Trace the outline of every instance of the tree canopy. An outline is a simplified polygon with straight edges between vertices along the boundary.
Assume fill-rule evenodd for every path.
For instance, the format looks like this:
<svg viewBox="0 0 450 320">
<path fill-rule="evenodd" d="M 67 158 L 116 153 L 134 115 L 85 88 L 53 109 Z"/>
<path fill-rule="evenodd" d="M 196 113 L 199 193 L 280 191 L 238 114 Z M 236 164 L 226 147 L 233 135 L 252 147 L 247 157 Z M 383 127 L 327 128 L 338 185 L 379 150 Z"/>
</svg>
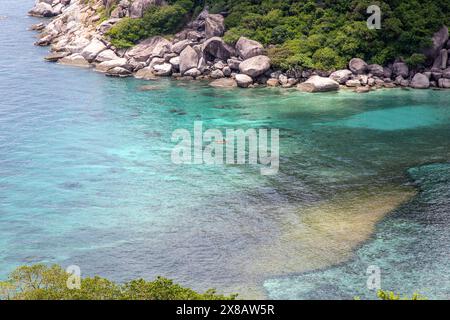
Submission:
<svg viewBox="0 0 450 320">
<path fill-rule="evenodd" d="M 241 36 L 246 36 L 260 42 L 269 48 L 268 52 L 274 65 L 282 69 L 301 67 L 331 70 L 344 67 L 351 58 L 358 57 L 372 63 L 385 64 L 399 57 L 412 64 L 419 64 L 423 61 L 422 50 L 431 44 L 431 36 L 443 25 L 450 23 L 450 2 L 429 0 L 386 0 L 382 1 L 364 0 L 170 0 L 168 6 L 158 7 L 151 7 L 142 19 L 132 19 L 126 18 L 112 28 L 109 34 L 113 44 L 119 47 L 129 47 L 146 37 L 172 34 L 180 30 L 187 21 L 196 15 L 207 5 L 212 13 L 224 13 L 227 31 L 223 39 L 232 44 Z M 369 16 L 366 11 L 370 5 L 379 5 L 382 15 L 381 30 L 370 30 L 366 23 Z"/>
<path fill-rule="evenodd" d="M 80 279 L 80 285 L 79 289 L 70 289 L 67 283 L 71 275 L 69 274 L 58 265 L 48 266 L 41 264 L 29 266 L 22 266 L 18 268 L 10 274 L 8 280 L 0 283 L 0 300 L 234 300 L 237 295 L 232 295 L 228 296 L 217 294 L 214 289 L 210 289 L 203 293 L 199 293 L 191 289 L 183 287 L 166 278 L 158 277 L 153 281 L 147 281 L 143 279 L 132 280 L 123 284 L 118 284 L 110 280 L 100 277 L 88 277 Z"/>
</svg>

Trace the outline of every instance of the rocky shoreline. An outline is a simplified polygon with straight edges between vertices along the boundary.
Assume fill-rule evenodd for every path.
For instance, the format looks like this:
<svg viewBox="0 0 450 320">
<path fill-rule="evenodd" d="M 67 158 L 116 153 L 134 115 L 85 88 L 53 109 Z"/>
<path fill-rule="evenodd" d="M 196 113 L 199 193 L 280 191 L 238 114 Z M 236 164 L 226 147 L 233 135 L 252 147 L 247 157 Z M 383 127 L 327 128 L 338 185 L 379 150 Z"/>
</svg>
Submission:
<svg viewBox="0 0 450 320">
<path fill-rule="evenodd" d="M 335 91 L 341 88 L 348 88 L 360 93 L 364 93 L 381 88 L 410 87 L 416 89 L 441 88 L 450 88 L 450 45 L 448 29 L 445 25 L 433 37 L 433 45 L 425 53 L 430 63 L 430 67 L 412 71 L 407 64 L 400 59 L 387 66 L 369 64 L 356 57 L 349 62 L 348 69 L 333 71 L 305 70 L 290 70 L 286 72 L 274 70 L 269 57 L 265 55 L 265 49 L 260 43 L 242 36 L 233 47 L 229 45 L 221 38 L 225 32 L 224 17 L 219 14 L 211 14 L 205 9 L 170 40 L 160 36 L 151 37 L 128 49 L 115 48 L 108 40 L 106 34 L 111 27 L 125 17 L 139 18 L 150 5 L 165 5 L 163 0 L 90 0 L 36 0 L 36 4 L 28 13 L 33 16 L 51 18 L 49 24 L 39 23 L 30 28 L 39 32 L 39 38 L 35 44 L 39 46 L 50 46 L 52 52 L 45 58 L 47 61 L 87 68 L 92 67 L 108 76 L 121 77 L 133 76 L 140 79 L 151 80 L 161 77 L 169 77 L 185 80 L 209 80 L 212 87 L 234 87 L 249 88 L 265 86 L 271 87 L 294 88 L 306 92 L 316 92 Z M 114 8 L 107 20 L 103 20 L 99 12 L 107 6 Z"/>
</svg>

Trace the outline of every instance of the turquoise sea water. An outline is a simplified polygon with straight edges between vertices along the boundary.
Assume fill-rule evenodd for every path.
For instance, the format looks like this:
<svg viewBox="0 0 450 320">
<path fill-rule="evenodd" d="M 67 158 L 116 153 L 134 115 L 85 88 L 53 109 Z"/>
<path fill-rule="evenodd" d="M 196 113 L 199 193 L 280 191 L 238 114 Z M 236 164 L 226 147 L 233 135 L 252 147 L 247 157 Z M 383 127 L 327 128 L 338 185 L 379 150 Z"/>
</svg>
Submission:
<svg viewBox="0 0 450 320">
<path fill-rule="evenodd" d="M 273 298 L 351 298 L 356 295 L 370 299 L 375 294 L 366 289 L 366 269 L 370 264 L 381 267 L 383 288 L 409 293 L 417 291 L 433 298 L 448 298 L 450 289 L 449 233 L 450 145 L 450 91 L 419 91 L 387 90 L 361 95 L 345 92 L 315 95 L 277 89 L 233 90 L 214 89 L 201 82 L 177 82 L 164 79 L 157 82 L 145 82 L 132 79 L 112 79 L 91 71 L 46 63 L 42 59 L 48 49 L 33 47 L 34 33 L 25 29 L 37 20 L 24 15 L 34 1 L 10 1 L 0 7 L 0 56 L 0 278 L 4 278 L 18 265 L 41 262 L 80 265 L 83 275 L 99 275 L 122 281 L 140 277 L 150 279 L 160 274 L 200 290 L 214 286 L 223 292 L 235 291 Z M 280 128 L 280 173 L 274 176 L 261 176 L 258 166 L 176 166 L 170 161 L 172 131 L 179 128 L 192 130 L 194 122 L 201 120 L 206 128 Z M 381 194 L 395 200 L 405 189 L 420 191 L 412 200 L 392 210 L 376 227 L 375 232 L 356 244 L 347 255 L 338 253 L 330 259 L 313 250 L 327 250 L 322 246 L 301 246 L 303 240 L 281 241 L 274 256 L 272 245 L 282 239 L 286 228 L 305 229 L 299 217 L 303 211 L 344 196 L 346 203 L 357 203 L 362 196 L 375 200 Z M 329 210 L 342 211 L 341 203 L 334 201 Z M 331 240 L 334 249 L 343 247 L 340 239 Z M 140 86 L 151 84 L 155 90 L 141 91 Z M 351 233 L 359 234 L 359 225 Z"/>
<path fill-rule="evenodd" d="M 450 251 L 450 229 L 448 221 L 450 202 L 450 164 L 432 164 L 413 168 L 407 171 L 421 189 L 419 195 L 409 203 L 400 207 L 377 227 L 377 231 L 373 238 L 359 249 L 352 260 L 339 266 L 315 272 L 311 272 L 300 275 L 268 280 L 264 284 L 271 298 L 278 299 L 351 299 L 357 296 L 367 298 L 371 298 L 366 286 L 367 276 L 362 270 L 370 266 L 378 266 L 381 270 L 381 287 L 409 294 L 420 293 L 429 298 L 450 299 L 449 255 Z"/>
</svg>

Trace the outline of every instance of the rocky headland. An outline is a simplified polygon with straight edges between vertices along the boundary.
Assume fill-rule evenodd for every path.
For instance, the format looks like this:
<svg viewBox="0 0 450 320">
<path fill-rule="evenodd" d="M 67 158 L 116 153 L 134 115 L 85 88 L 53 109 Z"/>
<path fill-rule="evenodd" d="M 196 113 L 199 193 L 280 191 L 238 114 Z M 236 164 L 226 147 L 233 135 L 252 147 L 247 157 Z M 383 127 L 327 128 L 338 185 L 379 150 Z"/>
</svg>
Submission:
<svg viewBox="0 0 450 320">
<path fill-rule="evenodd" d="M 148 7 L 166 5 L 164 0 L 37 0 L 35 5 L 28 13 L 33 16 L 51 18 L 50 22 L 33 25 L 31 29 L 39 32 L 37 46 L 50 46 L 51 53 L 44 59 L 48 61 L 81 67 L 94 68 L 108 76 L 121 77 L 133 77 L 149 80 L 164 77 L 187 80 L 208 80 L 213 87 L 235 87 L 248 88 L 264 86 L 272 87 L 293 88 L 307 92 L 335 91 L 341 88 L 348 88 L 360 93 L 364 93 L 381 88 L 409 87 L 416 89 L 441 88 L 450 88 L 450 45 L 448 28 L 444 25 L 433 37 L 432 46 L 424 52 L 430 62 L 428 67 L 413 69 L 400 59 L 386 66 L 370 64 L 359 58 L 350 59 L 347 69 L 326 71 L 302 69 L 283 71 L 274 69 L 263 45 L 256 41 L 242 36 L 232 47 L 222 39 L 225 31 L 224 17 L 220 14 L 210 14 L 206 8 L 186 25 L 183 30 L 168 38 L 161 36 L 151 37 L 128 49 L 116 48 L 108 39 L 107 32 L 123 18 L 141 18 Z M 114 8 L 106 20 L 99 12 L 106 7 Z"/>
</svg>

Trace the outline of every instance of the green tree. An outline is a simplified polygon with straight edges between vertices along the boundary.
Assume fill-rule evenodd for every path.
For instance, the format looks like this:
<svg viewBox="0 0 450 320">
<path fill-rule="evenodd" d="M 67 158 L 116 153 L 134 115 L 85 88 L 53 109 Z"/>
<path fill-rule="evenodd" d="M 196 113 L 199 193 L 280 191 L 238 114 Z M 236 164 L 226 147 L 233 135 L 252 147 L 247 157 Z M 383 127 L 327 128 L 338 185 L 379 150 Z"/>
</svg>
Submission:
<svg viewBox="0 0 450 320">
<path fill-rule="evenodd" d="M 229 43 L 235 43 L 240 36 L 247 36 L 269 47 L 269 53 L 277 66 L 287 69 L 294 67 L 318 67 L 326 69 L 332 69 L 342 65 L 354 57 L 361 57 L 369 63 L 386 64 L 399 57 L 405 57 L 413 64 L 421 64 L 419 54 L 430 44 L 433 33 L 440 29 L 443 24 L 448 24 L 450 20 L 450 1 L 420 0 L 401 1 L 397 0 L 301 0 L 170 0 L 167 6 L 157 7 L 150 7 L 142 19 L 125 19 L 112 28 L 109 34 L 113 44 L 119 47 L 128 47 L 147 37 L 158 35 L 172 34 L 182 28 L 183 24 L 200 12 L 206 3 L 212 13 L 226 11 L 225 25 L 227 29 L 224 39 Z M 366 23 L 368 16 L 366 12 L 367 7 L 374 4 L 380 6 L 382 13 L 382 30 L 368 30 Z"/>
<path fill-rule="evenodd" d="M 237 295 L 226 296 L 218 294 L 212 289 L 208 290 L 204 293 L 199 293 L 191 289 L 183 287 L 175 283 L 171 280 L 159 277 L 152 281 L 148 281 L 141 279 L 135 280 L 122 284 L 118 284 L 105 278 L 97 277 L 89 277 L 80 279 L 80 289 L 68 289 L 67 282 L 70 275 L 66 273 L 59 265 L 47 266 L 39 264 L 36 265 L 19 267 L 11 273 L 7 281 L 0 283 L 0 299 L 27 300 L 231 300 L 235 299 Z"/>
</svg>

